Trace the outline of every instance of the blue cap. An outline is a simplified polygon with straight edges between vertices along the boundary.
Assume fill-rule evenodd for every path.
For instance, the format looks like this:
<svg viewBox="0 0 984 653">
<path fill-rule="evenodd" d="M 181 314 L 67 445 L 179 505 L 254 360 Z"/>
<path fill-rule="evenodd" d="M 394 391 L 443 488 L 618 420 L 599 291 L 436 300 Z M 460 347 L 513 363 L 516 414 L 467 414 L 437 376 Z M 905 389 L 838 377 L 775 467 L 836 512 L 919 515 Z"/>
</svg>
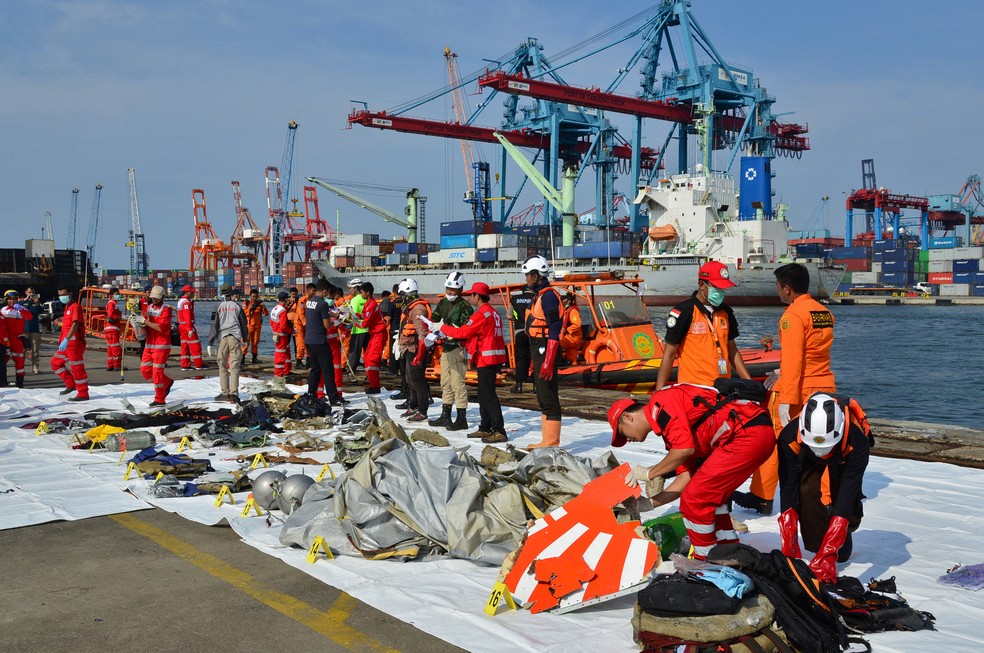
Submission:
<svg viewBox="0 0 984 653">
<path fill-rule="evenodd" d="M 143 290 L 145 291 L 149 291 L 152 290 L 152 285 L 148 284 L 149 285 L 145 285 Z"/>
<path fill-rule="evenodd" d="M 289 296 L 288 292 L 284 291 L 282 291 L 278 293 L 278 300 L 284 300 L 288 298 Z"/>
</svg>

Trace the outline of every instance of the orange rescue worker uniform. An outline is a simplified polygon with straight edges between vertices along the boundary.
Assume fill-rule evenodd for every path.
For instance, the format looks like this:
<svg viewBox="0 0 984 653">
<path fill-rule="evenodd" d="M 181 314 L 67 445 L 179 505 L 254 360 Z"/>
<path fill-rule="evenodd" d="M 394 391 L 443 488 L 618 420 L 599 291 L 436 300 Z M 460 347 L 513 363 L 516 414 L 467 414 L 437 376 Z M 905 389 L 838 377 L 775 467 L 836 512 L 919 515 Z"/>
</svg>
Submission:
<svg viewBox="0 0 984 653">
<path fill-rule="evenodd" d="M 340 345 L 340 354 L 343 359 L 347 359 L 351 340 L 351 331 L 349 326 L 339 322 L 337 329 Z M 351 297 L 340 297 L 335 299 L 335 307 L 341 309 L 349 303 Z"/>
<path fill-rule="evenodd" d="M 203 368 L 202 353 L 201 345 L 195 328 L 194 301 L 192 297 L 195 291 L 191 286 L 183 286 L 182 291 L 182 296 L 177 303 L 177 314 L 180 343 L 180 369 L 189 369 L 193 366 L 196 370 Z"/>
<path fill-rule="evenodd" d="M 251 298 L 244 302 L 243 308 L 247 319 L 248 339 L 247 346 L 243 348 L 244 355 L 249 350 L 255 364 L 258 352 L 258 348 L 263 321 L 263 317 L 269 315 L 269 311 L 259 300 L 257 292 L 255 303 L 253 300 L 253 293 L 251 293 Z"/>
<path fill-rule="evenodd" d="M 291 365 L 289 345 L 293 332 L 293 328 L 288 316 L 287 310 L 284 304 L 288 297 L 287 292 L 281 292 L 278 296 L 279 303 L 270 311 L 270 321 L 274 345 L 274 377 L 285 377 L 291 373 Z"/>
<path fill-rule="evenodd" d="M 18 303 L 18 296 L 16 291 L 8 291 L 5 295 L 5 302 L 0 312 L 5 327 L 9 357 L 14 361 L 16 386 L 20 388 L 24 387 L 25 367 L 25 346 L 22 337 L 25 331 L 25 320 L 29 320 L 33 317 L 28 310 Z M 7 363 L 6 359 L 0 361 L 5 367 Z"/>
<path fill-rule="evenodd" d="M 293 326 L 296 320 L 297 306 L 298 298 L 292 297 L 288 293 L 288 299 L 285 303 L 285 307 L 287 315 L 287 320 L 292 329 L 292 335 L 293 333 Z M 288 359 L 292 360 L 290 353 L 290 345 L 292 338 L 288 338 L 287 347 L 288 355 Z"/>
<path fill-rule="evenodd" d="M 308 355 L 304 341 L 304 335 L 306 320 L 306 310 L 303 308 L 306 303 L 313 295 L 313 290 L 309 290 L 298 300 L 299 308 L 296 312 L 293 323 L 295 334 L 295 338 L 296 360 L 300 363 Z"/>
<path fill-rule="evenodd" d="M 141 374 L 145 380 L 152 381 L 154 389 L 154 400 L 152 406 L 163 405 L 174 381 L 166 375 L 165 368 L 171 349 L 171 331 L 172 309 L 163 303 L 164 292 L 162 287 L 156 285 L 151 294 L 151 302 L 146 309 L 146 344 L 140 366 Z M 153 299 L 161 299 L 161 304 L 154 303 Z"/>
<path fill-rule="evenodd" d="M 122 313 L 118 306 L 117 301 L 114 297 L 109 299 L 106 305 L 106 318 L 104 330 L 104 334 L 107 344 L 107 363 L 106 367 L 107 371 L 120 370 L 122 365 L 122 350 L 120 344 L 120 327 L 122 320 Z"/>
<path fill-rule="evenodd" d="M 57 353 L 51 358 L 51 369 L 65 382 L 66 390 L 61 394 L 68 394 L 74 390 L 78 393 L 70 401 L 83 401 L 89 399 L 88 386 L 88 379 L 84 364 L 84 354 L 86 346 L 85 333 L 85 326 L 80 305 L 71 299 L 71 295 L 66 295 L 70 298 L 62 318 L 60 340 Z"/>
<path fill-rule="evenodd" d="M 565 358 L 572 364 L 577 364 L 580 354 L 583 340 L 581 315 L 573 297 L 569 296 L 564 299 L 565 310 L 563 317 L 563 324 L 560 342 Z"/>
<path fill-rule="evenodd" d="M 362 314 L 363 316 L 359 326 L 367 329 L 368 338 L 363 356 L 363 360 L 367 374 L 367 394 L 378 394 L 381 389 L 379 371 L 385 345 L 388 340 L 388 327 L 379 309 L 379 303 L 370 293 L 364 305 Z"/>
<path fill-rule="evenodd" d="M 789 304 L 779 321 L 779 337 L 781 350 L 779 379 L 773 387 L 769 408 L 777 436 L 783 429 L 779 406 L 789 406 L 787 419 L 795 421 L 809 397 L 818 392 L 832 394 L 837 391 L 831 365 L 830 354 L 833 341 L 834 316 L 827 308 L 807 294 L 801 294 Z M 753 476 L 749 492 L 766 504 L 773 501 L 779 480 L 777 453 L 773 455 Z M 826 481 L 823 494 L 828 495 Z"/>
<path fill-rule="evenodd" d="M 723 304 L 708 311 L 707 307 L 697 299 L 696 291 L 691 298 L 679 304 L 671 310 L 667 319 L 664 340 L 667 344 L 676 346 L 678 366 L 677 382 L 711 386 L 717 378 L 731 376 L 731 365 L 728 354 L 729 346 L 739 335 L 737 322 L 731 307 Z"/>
</svg>

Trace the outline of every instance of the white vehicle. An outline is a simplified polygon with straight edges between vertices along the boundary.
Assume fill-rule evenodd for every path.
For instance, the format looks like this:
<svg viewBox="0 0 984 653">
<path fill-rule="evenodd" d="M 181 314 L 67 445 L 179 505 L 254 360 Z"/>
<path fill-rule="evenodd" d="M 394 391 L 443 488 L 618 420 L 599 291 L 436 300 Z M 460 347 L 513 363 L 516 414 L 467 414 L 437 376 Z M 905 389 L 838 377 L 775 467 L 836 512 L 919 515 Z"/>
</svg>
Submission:
<svg viewBox="0 0 984 653">
<path fill-rule="evenodd" d="M 927 282 L 917 282 L 913 287 L 913 289 L 921 293 L 926 294 L 932 294 L 934 289 L 932 285 Z"/>
</svg>

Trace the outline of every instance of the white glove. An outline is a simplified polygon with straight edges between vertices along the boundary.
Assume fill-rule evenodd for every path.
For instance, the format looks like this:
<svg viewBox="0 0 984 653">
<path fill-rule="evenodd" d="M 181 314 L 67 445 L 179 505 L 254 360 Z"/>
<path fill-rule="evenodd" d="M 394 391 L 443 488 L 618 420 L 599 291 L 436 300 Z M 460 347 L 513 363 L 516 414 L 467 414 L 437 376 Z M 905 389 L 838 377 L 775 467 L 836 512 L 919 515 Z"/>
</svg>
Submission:
<svg viewBox="0 0 984 653">
<path fill-rule="evenodd" d="M 402 355 L 400 349 L 398 345 L 399 341 L 399 332 L 394 333 L 392 349 L 391 349 L 394 360 L 399 360 Z"/>
<path fill-rule="evenodd" d="M 443 320 L 436 322 L 431 322 L 427 324 L 428 328 L 433 335 L 440 332 L 443 325 L 444 325 Z"/>
<path fill-rule="evenodd" d="M 146 320 L 142 314 L 132 314 L 129 318 L 130 323 L 135 327 L 145 326 Z"/>
<path fill-rule="evenodd" d="M 633 487 L 639 484 L 648 482 L 649 478 L 649 467 L 639 464 L 635 464 L 627 475 L 625 481 L 628 486 Z"/>
<path fill-rule="evenodd" d="M 209 358 L 213 357 L 213 349 L 211 345 L 206 346 L 206 353 Z"/>
<path fill-rule="evenodd" d="M 780 404 L 778 408 L 778 413 L 781 426 L 784 427 L 789 423 L 791 419 L 790 414 L 790 405 L 786 404 Z"/>
<path fill-rule="evenodd" d="M 424 338 L 425 347 L 433 347 L 440 337 L 438 333 L 430 333 Z"/>
<path fill-rule="evenodd" d="M 780 377 L 780 373 L 779 370 L 771 370 L 764 381 L 764 385 L 767 390 L 772 390 L 775 385 L 778 381 Z"/>
</svg>

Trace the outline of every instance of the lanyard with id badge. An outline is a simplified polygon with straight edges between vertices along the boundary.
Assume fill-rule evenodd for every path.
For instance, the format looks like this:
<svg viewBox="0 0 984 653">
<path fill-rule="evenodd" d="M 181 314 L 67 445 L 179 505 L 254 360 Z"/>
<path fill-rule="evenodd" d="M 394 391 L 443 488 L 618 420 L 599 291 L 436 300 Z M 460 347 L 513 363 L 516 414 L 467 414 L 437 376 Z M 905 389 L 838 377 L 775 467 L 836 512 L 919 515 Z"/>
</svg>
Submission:
<svg viewBox="0 0 984 653">
<path fill-rule="evenodd" d="M 708 324 L 711 334 L 714 339 L 715 346 L 718 354 L 718 375 L 725 376 L 729 374 L 728 363 L 725 354 L 725 348 L 722 347 L 720 340 L 720 335 L 714 324 L 714 316 L 712 311 L 710 318 L 704 311 L 700 311 L 702 316 Z"/>
</svg>

